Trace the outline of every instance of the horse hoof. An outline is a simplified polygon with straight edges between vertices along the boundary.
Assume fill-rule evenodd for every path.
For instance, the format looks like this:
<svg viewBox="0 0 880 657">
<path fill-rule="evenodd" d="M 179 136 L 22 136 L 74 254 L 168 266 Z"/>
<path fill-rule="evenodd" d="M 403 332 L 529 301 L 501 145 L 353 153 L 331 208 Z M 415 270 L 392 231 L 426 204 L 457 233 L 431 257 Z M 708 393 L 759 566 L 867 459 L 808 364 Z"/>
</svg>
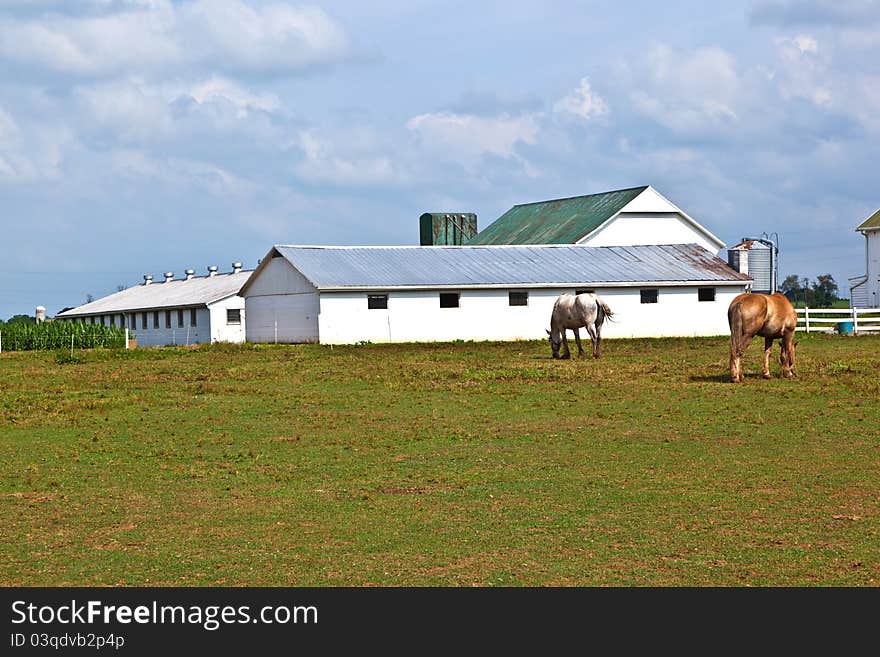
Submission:
<svg viewBox="0 0 880 657">
<path fill-rule="evenodd" d="M 763 379 L 771 379 L 771 375 L 768 373 L 763 373 L 762 376 Z"/>
</svg>

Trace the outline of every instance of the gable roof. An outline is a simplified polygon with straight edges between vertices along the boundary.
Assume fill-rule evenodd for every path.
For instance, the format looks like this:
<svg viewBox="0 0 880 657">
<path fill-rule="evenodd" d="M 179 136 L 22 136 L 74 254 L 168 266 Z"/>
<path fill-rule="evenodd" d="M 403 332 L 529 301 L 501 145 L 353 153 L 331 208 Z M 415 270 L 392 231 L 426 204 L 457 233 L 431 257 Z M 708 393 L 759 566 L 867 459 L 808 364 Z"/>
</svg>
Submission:
<svg viewBox="0 0 880 657">
<path fill-rule="evenodd" d="M 856 228 L 856 230 L 869 230 L 880 229 L 880 208 L 877 211 Z"/>
<path fill-rule="evenodd" d="M 375 289 L 409 289 L 578 286 L 585 285 L 609 287 L 634 285 L 640 283 L 659 285 L 692 285 L 698 283 L 721 285 L 742 284 L 751 280 L 699 245 L 676 244 L 620 247 L 589 247 L 569 245 L 511 246 L 459 246 L 339 247 L 278 245 L 272 248 L 241 291 L 245 295 L 248 285 L 258 277 L 263 268 L 277 254 L 283 257 L 320 291 L 333 291 Z"/>
<path fill-rule="evenodd" d="M 227 273 L 161 282 L 155 282 L 148 285 L 140 284 L 115 293 L 58 314 L 57 318 L 67 318 L 108 313 L 118 313 L 176 307 L 204 306 L 237 294 L 252 272 L 244 270 L 237 273 Z"/>
<path fill-rule="evenodd" d="M 469 241 L 468 245 L 535 244 L 572 244 L 597 228 L 615 215 L 649 186 L 642 186 L 595 194 L 516 205 Z"/>
</svg>

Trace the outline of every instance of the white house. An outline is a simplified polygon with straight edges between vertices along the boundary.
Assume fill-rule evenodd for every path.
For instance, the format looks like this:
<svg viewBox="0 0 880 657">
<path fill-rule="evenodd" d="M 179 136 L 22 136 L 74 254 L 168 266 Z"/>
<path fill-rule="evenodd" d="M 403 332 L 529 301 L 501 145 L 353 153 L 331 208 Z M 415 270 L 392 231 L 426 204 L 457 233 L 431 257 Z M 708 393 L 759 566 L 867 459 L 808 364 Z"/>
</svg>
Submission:
<svg viewBox="0 0 880 657">
<path fill-rule="evenodd" d="M 248 341 L 289 343 L 306 342 L 334 343 L 536 339 L 544 337 L 555 298 L 563 292 L 594 291 L 607 300 L 616 317 L 603 328 L 603 337 L 638 337 L 723 335 L 728 333 L 726 312 L 731 300 L 752 282 L 696 243 L 667 245 L 587 247 L 572 245 L 508 246 L 391 246 L 383 247 L 273 246 L 240 291 L 245 301 L 246 330 Z"/>
<path fill-rule="evenodd" d="M 582 196 L 516 205 L 466 243 L 470 245 L 576 244 L 584 246 L 621 246 L 636 245 L 697 244 L 716 255 L 725 245 L 722 241 L 650 185 L 631 188 Z"/>
<path fill-rule="evenodd" d="M 865 235 L 865 251 L 866 255 L 865 274 L 858 277 L 850 278 L 850 290 L 851 306 L 857 308 L 875 308 L 880 307 L 880 209 L 855 229 Z"/>
<path fill-rule="evenodd" d="M 151 275 L 145 275 L 143 284 L 137 285 L 58 314 L 57 318 L 129 328 L 135 334 L 138 346 L 190 345 L 208 342 L 243 342 L 245 338 L 245 300 L 237 293 L 253 271 L 242 271 L 241 263 L 234 263 L 230 273 L 218 273 L 216 265 L 209 267 L 207 276 L 196 277 L 192 269 L 186 270 L 183 278 L 175 279 L 173 272 L 166 272 L 163 282 L 153 282 Z"/>
</svg>

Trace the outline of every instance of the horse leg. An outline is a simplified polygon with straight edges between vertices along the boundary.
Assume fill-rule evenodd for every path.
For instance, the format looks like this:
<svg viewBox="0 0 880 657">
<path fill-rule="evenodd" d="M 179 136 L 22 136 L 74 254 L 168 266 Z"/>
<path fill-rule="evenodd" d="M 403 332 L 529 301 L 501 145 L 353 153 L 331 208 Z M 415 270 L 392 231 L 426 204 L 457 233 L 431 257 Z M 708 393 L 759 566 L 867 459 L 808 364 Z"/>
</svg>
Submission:
<svg viewBox="0 0 880 657">
<path fill-rule="evenodd" d="M 765 380 L 771 378 L 769 365 L 771 353 L 773 342 L 773 338 L 765 337 L 765 345 L 763 363 L 762 375 Z"/>
<path fill-rule="evenodd" d="M 600 358 L 600 340 L 599 331 L 595 325 L 589 325 L 586 327 L 592 342 L 592 350 L 594 358 Z"/>
<path fill-rule="evenodd" d="M 783 371 L 783 376 L 787 378 L 793 378 L 794 374 L 793 339 L 794 333 L 792 332 L 789 334 L 783 334 L 783 338 L 781 340 L 781 349 L 780 360 Z"/>
<path fill-rule="evenodd" d="M 562 329 L 562 338 L 563 352 L 561 356 L 562 359 L 570 359 L 571 355 L 567 339 L 567 333 L 566 329 Z"/>
<path fill-rule="evenodd" d="M 576 342 L 578 349 L 578 358 L 583 358 L 584 352 L 581 341 L 579 333 L 579 328 L 574 328 L 573 330 L 575 337 Z"/>
</svg>

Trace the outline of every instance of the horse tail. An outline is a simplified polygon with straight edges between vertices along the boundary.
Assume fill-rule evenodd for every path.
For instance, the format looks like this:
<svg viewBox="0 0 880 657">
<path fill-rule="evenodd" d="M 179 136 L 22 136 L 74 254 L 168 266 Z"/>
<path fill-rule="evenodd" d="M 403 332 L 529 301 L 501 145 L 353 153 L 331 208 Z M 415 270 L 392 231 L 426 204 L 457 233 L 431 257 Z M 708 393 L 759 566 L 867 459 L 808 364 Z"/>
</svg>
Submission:
<svg viewBox="0 0 880 657">
<path fill-rule="evenodd" d="M 613 312 L 606 302 L 597 296 L 596 298 L 597 304 L 597 325 L 601 325 L 606 318 L 610 321 L 614 321 L 613 318 L 614 314 Z"/>
<path fill-rule="evenodd" d="M 745 338 L 744 329 L 744 323 L 741 305 L 737 304 L 730 308 L 728 314 L 728 318 L 730 329 L 730 341 L 731 355 L 738 357 L 742 357 L 744 350 L 743 342 Z"/>
</svg>

